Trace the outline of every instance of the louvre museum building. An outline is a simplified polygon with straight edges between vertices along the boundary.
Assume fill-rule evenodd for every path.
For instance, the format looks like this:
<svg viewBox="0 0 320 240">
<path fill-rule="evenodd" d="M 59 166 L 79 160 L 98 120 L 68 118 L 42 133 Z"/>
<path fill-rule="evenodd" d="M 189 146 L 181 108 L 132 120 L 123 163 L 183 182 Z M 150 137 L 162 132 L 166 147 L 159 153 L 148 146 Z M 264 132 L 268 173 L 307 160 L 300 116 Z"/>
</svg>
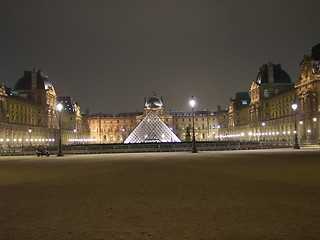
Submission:
<svg viewBox="0 0 320 240">
<path fill-rule="evenodd" d="M 296 134 L 300 144 L 318 144 L 320 140 L 319 114 L 320 110 L 320 43 L 312 48 L 311 55 L 305 55 L 300 64 L 300 78 L 292 80 L 280 64 L 268 63 L 261 65 L 257 76 L 248 87 L 248 91 L 235 93 L 235 97 L 230 98 L 228 109 L 223 109 L 218 105 L 215 111 L 197 109 L 193 112 L 173 112 L 165 110 L 164 100 L 154 93 L 144 100 L 143 112 L 135 112 L 119 114 L 98 113 L 92 114 L 81 112 L 80 106 L 69 96 L 58 96 L 47 75 L 40 70 L 25 71 L 23 75 L 12 88 L 1 84 L 0 89 L 0 148 L 36 146 L 40 145 L 57 146 L 60 135 L 64 145 L 77 144 L 123 144 L 158 142 L 189 142 L 191 138 L 194 120 L 195 141 L 274 141 L 292 143 Z M 61 103 L 63 107 L 61 111 L 57 110 L 57 103 Z"/>
</svg>

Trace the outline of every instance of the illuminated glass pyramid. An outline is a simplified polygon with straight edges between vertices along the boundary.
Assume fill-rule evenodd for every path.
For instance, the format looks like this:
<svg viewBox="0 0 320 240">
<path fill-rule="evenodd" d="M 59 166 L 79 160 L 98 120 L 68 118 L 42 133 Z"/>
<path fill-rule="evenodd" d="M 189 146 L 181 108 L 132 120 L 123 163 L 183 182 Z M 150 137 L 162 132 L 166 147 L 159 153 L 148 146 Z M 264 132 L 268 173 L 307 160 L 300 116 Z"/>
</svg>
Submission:
<svg viewBox="0 0 320 240">
<path fill-rule="evenodd" d="M 125 144 L 132 143 L 150 143 L 171 142 L 181 142 L 180 140 L 169 128 L 154 111 L 150 111 L 145 117 L 133 131 L 124 142 Z"/>
</svg>

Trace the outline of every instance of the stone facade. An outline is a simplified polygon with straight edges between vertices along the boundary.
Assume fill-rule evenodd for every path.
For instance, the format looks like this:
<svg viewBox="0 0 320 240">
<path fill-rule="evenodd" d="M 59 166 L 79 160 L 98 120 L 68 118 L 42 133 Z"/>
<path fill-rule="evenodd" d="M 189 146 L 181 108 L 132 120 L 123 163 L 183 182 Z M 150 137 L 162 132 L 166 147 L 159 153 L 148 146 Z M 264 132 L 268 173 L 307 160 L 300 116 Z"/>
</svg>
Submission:
<svg viewBox="0 0 320 240">
<path fill-rule="evenodd" d="M 192 130 L 192 112 L 167 112 L 164 107 L 162 98 L 157 97 L 155 93 L 150 97 L 145 99 L 144 112 L 132 112 L 113 115 L 101 113 L 91 115 L 87 114 L 81 114 L 79 105 L 73 101 L 71 97 L 58 97 L 46 74 L 40 70 L 24 71 L 24 76 L 17 82 L 12 90 L 0 83 L 0 147 L 36 146 L 41 145 L 57 145 L 59 134 L 59 116 L 61 120 L 62 140 L 63 144 L 97 143 L 101 144 L 114 143 L 122 143 L 138 125 L 150 111 L 154 111 L 159 117 L 181 141 L 190 141 Z M 268 141 L 293 142 L 295 129 L 297 132 L 299 143 L 312 144 L 318 144 L 320 133 L 320 44 L 317 46 L 313 47 L 311 56 L 305 56 L 300 64 L 301 70 L 299 80 L 294 84 L 287 73 L 283 70 L 280 64 L 269 63 L 262 65 L 255 80 L 253 80 L 247 92 L 238 92 L 235 97 L 230 99 L 228 109 L 223 111 L 219 105 L 216 111 L 194 111 L 196 141 L 221 141 L 225 140 Z M 58 101 L 65 107 L 61 113 L 57 112 L 56 107 Z M 292 108 L 292 103 L 297 103 L 298 107 L 295 112 Z"/>
<path fill-rule="evenodd" d="M 13 147 L 21 147 L 45 145 L 50 146 L 54 146 L 58 144 L 59 133 L 59 114 L 56 109 L 57 101 L 57 95 L 51 83 L 49 82 L 48 77 L 45 73 L 39 70 L 24 71 L 24 76 L 16 83 L 13 89 L 8 88 L 2 84 L 0 86 L 0 148 Z M 62 139 L 64 144 L 69 144 L 69 132 L 75 128 L 80 130 L 79 133 L 81 137 L 89 138 L 88 120 L 80 115 L 80 107 L 73 114 L 61 112 L 62 124 Z M 76 119 L 77 124 L 73 124 L 70 118 Z"/>
<path fill-rule="evenodd" d="M 112 115 L 104 114 L 98 113 L 100 114 L 91 115 L 89 119 L 90 135 L 90 139 L 93 139 L 92 143 L 121 143 L 125 140 L 138 124 L 139 119 L 137 119 L 140 113 L 130 113 L 126 114 L 126 113 L 116 115 Z"/>
<path fill-rule="evenodd" d="M 300 143 L 311 144 L 316 144 L 319 140 L 320 82 L 319 45 L 313 48 L 311 57 L 306 56 L 301 63 L 301 75 L 295 86 L 289 76 L 282 68 L 280 64 L 274 64 L 270 62 L 261 66 L 256 79 L 252 82 L 248 92 L 239 92 L 234 99 L 230 99 L 228 110 L 221 110 L 220 106 L 216 111 L 195 111 L 195 133 L 196 141 L 242 140 L 251 141 L 274 141 L 289 142 L 293 141 L 296 120 L 297 125 L 296 129 Z M 181 141 L 190 141 L 190 135 L 192 131 L 192 112 L 166 112 L 161 99 L 155 95 L 145 100 L 144 112 L 114 115 L 107 115 L 103 114 L 91 116 L 89 121 L 90 129 L 90 136 L 96 143 L 122 143 L 149 111 L 155 111 L 173 132 L 178 136 Z M 296 102 L 298 106 L 298 110 L 294 112 L 291 105 Z"/>
<path fill-rule="evenodd" d="M 234 101 L 230 101 L 228 113 L 229 117 L 229 124 L 226 130 L 228 136 L 233 137 L 237 140 L 272 141 L 281 141 L 290 142 L 294 141 L 294 133 L 297 132 L 298 139 L 300 144 L 319 144 L 319 133 L 320 93 L 320 85 L 319 44 L 312 49 L 312 57 L 305 56 L 300 65 L 301 69 L 300 77 L 295 85 L 289 81 L 288 77 L 285 72 L 281 69 L 281 66 L 270 63 L 261 67 L 257 79 L 253 81 L 249 90 L 250 102 L 248 105 L 235 105 Z M 292 108 L 292 103 L 297 103 L 298 107 L 296 113 Z"/>
<path fill-rule="evenodd" d="M 142 112 L 117 114 L 118 115 L 98 114 L 92 115 L 89 120 L 90 130 L 90 138 L 96 143 L 122 143 L 144 118 L 148 113 L 150 111 L 155 111 L 161 119 L 173 132 L 181 141 L 190 141 L 187 134 L 190 134 L 192 129 L 192 114 L 189 112 L 166 112 L 163 103 L 162 98 L 159 98 L 155 95 L 145 99 L 144 111 Z M 208 141 L 217 140 L 219 135 L 220 127 L 223 127 L 227 125 L 227 120 L 226 111 L 222 111 L 220 107 L 218 112 L 208 111 L 195 111 L 195 137 L 197 141 Z"/>
</svg>

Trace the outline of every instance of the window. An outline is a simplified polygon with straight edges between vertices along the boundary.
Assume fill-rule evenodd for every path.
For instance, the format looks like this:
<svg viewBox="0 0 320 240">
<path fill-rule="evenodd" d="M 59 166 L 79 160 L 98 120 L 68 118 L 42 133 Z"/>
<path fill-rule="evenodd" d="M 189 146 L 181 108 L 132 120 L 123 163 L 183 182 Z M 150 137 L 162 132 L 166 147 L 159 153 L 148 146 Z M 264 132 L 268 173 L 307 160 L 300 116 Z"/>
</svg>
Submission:
<svg viewBox="0 0 320 240">
<path fill-rule="evenodd" d="M 313 65 L 312 72 L 315 73 L 320 71 L 320 61 L 315 61 Z"/>
</svg>

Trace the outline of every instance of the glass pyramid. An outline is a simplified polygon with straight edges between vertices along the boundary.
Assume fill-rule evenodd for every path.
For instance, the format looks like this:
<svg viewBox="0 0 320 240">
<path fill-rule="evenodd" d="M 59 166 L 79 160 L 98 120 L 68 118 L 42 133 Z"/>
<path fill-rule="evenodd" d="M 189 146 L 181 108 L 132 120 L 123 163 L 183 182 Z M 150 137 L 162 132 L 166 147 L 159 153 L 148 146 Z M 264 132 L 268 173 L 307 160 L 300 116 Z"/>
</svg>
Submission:
<svg viewBox="0 0 320 240">
<path fill-rule="evenodd" d="M 132 143 L 150 143 L 171 142 L 181 142 L 181 141 L 169 128 L 154 111 L 150 111 L 127 138 L 124 142 L 125 144 Z"/>
</svg>

